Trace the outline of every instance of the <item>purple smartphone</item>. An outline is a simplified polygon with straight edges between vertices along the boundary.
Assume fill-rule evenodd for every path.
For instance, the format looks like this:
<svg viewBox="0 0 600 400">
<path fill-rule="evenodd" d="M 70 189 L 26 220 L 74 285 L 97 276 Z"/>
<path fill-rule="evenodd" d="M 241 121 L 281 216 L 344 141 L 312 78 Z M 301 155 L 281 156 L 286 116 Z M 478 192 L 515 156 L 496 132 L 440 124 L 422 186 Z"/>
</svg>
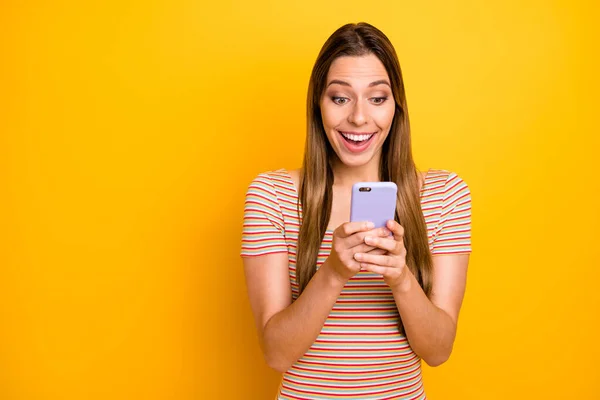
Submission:
<svg viewBox="0 0 600 400">
<path fill-rule="evenodd" d="M 370 221 L 375 224 L 375 228 L 384 227 L 387 221 L 395 219 L 395 215 L 397 199 L 397 185 L 393 182 L 359 182 L 354 184 L 352 190 L 350 220 L 351 222 L 358 221 Z"/>
</svg>

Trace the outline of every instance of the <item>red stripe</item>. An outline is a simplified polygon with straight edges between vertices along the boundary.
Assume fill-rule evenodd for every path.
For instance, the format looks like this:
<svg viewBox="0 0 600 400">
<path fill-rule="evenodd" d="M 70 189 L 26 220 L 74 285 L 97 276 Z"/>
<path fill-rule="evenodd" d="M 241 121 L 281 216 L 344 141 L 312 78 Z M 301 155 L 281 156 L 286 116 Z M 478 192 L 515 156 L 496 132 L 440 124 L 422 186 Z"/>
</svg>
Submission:
<svg viewBox="0 0 600 400">
<path fill-rule="evenodd" d="M 442 248 L 452 248 L 465 247 L 468 245 L 464 243 L 460 244 L 440 244 L 438 247 L 436 244 L 435 249 Z"/>
<path fill-rule="evenodd" d="M 468 191 L 465 193 L 457 199 L 454 199 L 452 203 L 448 204 L 447 204 L 445 208 L 449 210 L 448 212 L 444 213 L 442 213 L 442 216 L 453 210 L 457 204 L 462 199 L 466 198 L 470 194 Z"/>
<path fill-rule="evenodd" d="M 285 246 L 285 244 L 270 244 L 272 245 L 258 246 L 249 248 L 245 248 L 245 250 L 250 251 L 254 251 L 258 250 L 274 248 L 283 246 L 284 248 Z M 287 251 L 287 248 L 284 250 Z"/>
<path fill-rule="evenodd" d="M 287 389 L 292 390 L 298 392 L 310 394 L 325 395 L 327 395 L 326 394 L 318 392 L 304 390 L 292 388 L 283 384 L 282 386 L 286 388 Z M 381 391 L 371 392 L 367 393 L 370 395 L 381 394 L 392 392 L 400 389 L 394 388 L 385 390 Z M 414 384 L 416 385 L 420 385 L 415 390 L 405 393 L 407 395 L 413 394 L 414 393 L 421 389 L 421 385 L 417 383 Z M 340 387 L 330 387 L 333 388 L 348 388 L 344 386 Z M 335 394 L 335 396 L 343 396 L 343 394 Z M 415 385 L 410 385 L 413 386 Z"/>
<path fill-rule="evenodd" d="M 244 227 L 253 228 L 260 227 L 258 228 L 263 228 L 267 227 L 274 228 L 273 224 L 256 223 L 252 223 L 249 221 L 248 221 L 243 224 Z M 253 231 L 252 233 L 254 233 Z"/>
<path fill-rule="evenodd" d="M 382 340 L 372 341 L 356 340 L 352 340 L 351 343 L 354 344 L 368 344 L 391 343 L 396 343 L 401 344 L 406 347 L 409 343 L 406 341 L 392 340 Z M 349 341 L 339 340 L 326 340 L 318 339 L 314 341 L 316 342 L 314 343 L 338 343 L 340 344 L 349 343 Z"/>
<path fill-rule="evenodd" d="M 466 216 L 456 216 L 458 217 L 450 218 L 449 218 L 445 220 L 445 224 L 448 224 L 452 222 L 453 221 L 459 221 L 464 219 L 468 219 L 468 217 Z M 466 222 L 451 225 L 450 228 L 454 228 L 467 227 L 470 225 L 470 221 L 464 221 Z"/>
<path fill-rule="evenodd" d="M 451 186 L 447 187 L 445 191 L 447 192 L 445 193 L 451 192 L 457 185 L 461 184 L 461 180 L 459 179 L 457 175 L 450 177 L 450 175 L 448 175 L 448 179 L 445 186 L 448 186 L 449 183 L 452 183 Z"/>
<path fill-rule="evenodd" d="M 302 364 L 311 365 L 329 366 L 342 367 L 348 367 L 348 364 L 336 363 L 326 363 L 315 361 L 306 361 L 303 357 Z M 390 361 L 392 362 L 374 363 L 363 363 L 359 365 L 355 365 L 355 366 L 360 367 L 374 367 L 381 366 L 398 365 L 399 361 Z M 420 358 L 416 358 L 417 361 L 420 362 Z"/>
<path fill-rule="evenodd" d="M 362 375 L 366 373 L 382 373 L 394 371 L 407 369 L 412 367 L 416 364 L 420 362 L 420 359 L 416 359 L 414 362 L 405 366 L 394 368 L 387 368 L 378 370 L 368 371 L 369 372 L 361 371 L 357 371 L 345 370 L 342 372 L 346 375 Z M 294 366 L 293 369 L 305 371 L 310 372 L 317 372 L 334 374 L 338 374 L 338 371 L 333 371 L 324 369 L 314 368 L 307 368 L 299 366 Z M 359 366 L 362 367 L 363 365 Z"/>
<path fill-rule="evenodd" d="M 283 250 L 273 250 L 275 251 L 271 251 L 260 254 L 247 254 L 245 253 L 241 256 L 246 257 L 256 257 L 269 254 L 281 253 L 285 253 L 287 251 Z"/>
<path fill-rule="evenodd" d="M 337 308 L 334 306 L 333 310 L 341 312 L 358 311 L 358 312 L 365 311 L 395 311 L 398 309 L 394 306 L 395 307 L 382 307 L 378 308 L 374 307 L 370 308 L 363 308 L 355 307 L 357 308 L 343 307 L 344 308 L 340 307 Z M 396 312 L 396 316 L 397 318 L 397 314 Z M 393 317 L 393 315 L 390 316 Z"/>
<path fill-rule="evenodd" d="M 390 300 L 383 299 L 379 300 L 366 300 L 368 299 L 362 300 L 354 300 L 346 299 L 342 301 L 339 302 L 344 303 L 378 303 L 384 301 L 390 304 L 395 304 L 395 302 Z"/>
<path fill-rule="evenodd" d="M 256 205 L 264 207 L 269 209 L 275 213 L 276 214 L 280 211 L 271 206 L 267 204 L 253 200 L 248 200 L 244 202 L 247 205 Z M 256 194 L 255 195 L 256 197 L 260 197 L 266 200 L 270 203 L 272 203 L 272 200 L 268 199 L 263 196 Z M 263 211 L 259 209 L 257 210 L 250 207 L 246 207 L 248 211 Z"/>
<path fill-rule="evenodd" d="M 333 359 L 356 360 L 363 360 L 367 357 L 362 357 L 350 356 L 335 354 L 337 355 L 328 356 L 324 354 L 308 354 L 304 356 L 306 357 L 314 357 L 318 359 Z M 377 358 L 380 359 L 387 359 L 396 358 L 399 356 L 396 354 L 393 354 L 389 355 L 378 355 Z M 362 365 L 356 365 L 358 366 L 362 366 L 365 364 L 360 364 Z M 347 364 L 343 364 L 346 365 L 347 367 Z"/>
<path fill-rule="evenodd" d="M 393 319 L 398 317 L 396 316 L 391 315 L 389 316 L 365 316 L 345 315 L 336 316 L 334 315 L 330 315 L 327 319 L 333 320 L 344 319 L 348 319 L 352 320 L 357 319 Z"/>
<path fill-rule="evenodd" d="M 255 239 L 251 238 L 244 238 L 243 241 L 244 246 L 249 250 L 256 249 L 272 247 L 278 247 L 282 246 L 287 248 L 286 242 L 276 237 L 269 237 L 268 239 L 264 238 L 259 238 Z M 267 240 L 273 243 L 269 244 L 265 244 L 264 246 L 256 246 L 256 247 L 251 244 L 256 243 L 260 243 Z"/>
<path fill-rule="evenodd" d="M 395 326 L 398 324 L 384 324 L 370 325 L 352 324 L 351 326 L 354 328 L 371 328 L 375 326 L 379 327 L 388 326 Z M 336 326 L 342 326 L 346 327 L 349 325 L 337 324 L 330 324 L 326 322 L 324 326 L 331 326 L 329 327 Z"/>
<path fill-rule="evenodd" d="M 389 379 L 399 377 L 404 377 L 410 374 L 414 374 L 415 370 L 411 371 L 403 372 L 378 378 L 377 377 L 361 378 L 353 379 L 352 382 L 357 382 L 370 380 L 385 379 Z M 321 380 L 333 382 L 341 380 L 339 378 L 319 377 L 313 377 L 301 375 L 289 371 L 284 375 L 289 376 L 294 376 L 300 379 L 305 380 Z M 413 376 L 409 379 L 401 379 L 396 381 L 390 382 L 382 382 L 378 383 L 374 381 L 372 385 L 367 385 L 353 386 L 350 388 L 355 389 L 370 387 L 374 387 L 387 385 L 394 384 L 399 384 L 415 378 Z M 332 388 L 337 386 L 324 385 L 320 385 L 314 381 L 316 387 Z M 295 383 L 285 377 L 282 379 L 291 383 Z M 302 382 L 298 384 L 306 385 L 306 383 Z M 345 383 L 348 380 L 344 380 Z"/>
</svg>

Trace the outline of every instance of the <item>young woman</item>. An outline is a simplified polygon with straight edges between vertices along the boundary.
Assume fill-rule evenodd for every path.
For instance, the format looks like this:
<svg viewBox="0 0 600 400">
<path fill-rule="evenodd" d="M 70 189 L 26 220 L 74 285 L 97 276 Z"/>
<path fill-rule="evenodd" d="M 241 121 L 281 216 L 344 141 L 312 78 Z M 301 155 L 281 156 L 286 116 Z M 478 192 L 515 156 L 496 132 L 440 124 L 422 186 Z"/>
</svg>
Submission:
<svg viewBox="0 0 600 400">
<path fill-rule="evenodd" d="M 471 246 L 471 198 L 468 186 L 456 173 L 442 169 L 417 170 L 412 156 L 408 112 L 400 66 L 393 46 L 383 33 L 367 23 L 342 25 L 324 44 L 313 68 L 308 89 L 307 115 L 308 125 L 303 164 L 300 170 L 279 169 L 258 174 L 249 186 L 246 196 L 241 250 L 250 302 L 262 351 L 269 366 L 283 373 L 276 399 L 426 399 L 421 376 L 421 359 L 431 366 L 440 365 L 450 357 L 456 333 L 458 317 L 465 289 L 467 268 Z M 388 221 L 387 228 L 374 229 L 368 222 L 348 222 L 352 184 L 360 181 L 394 181 L 398 187 L 396 219 Z"/>
</svg>

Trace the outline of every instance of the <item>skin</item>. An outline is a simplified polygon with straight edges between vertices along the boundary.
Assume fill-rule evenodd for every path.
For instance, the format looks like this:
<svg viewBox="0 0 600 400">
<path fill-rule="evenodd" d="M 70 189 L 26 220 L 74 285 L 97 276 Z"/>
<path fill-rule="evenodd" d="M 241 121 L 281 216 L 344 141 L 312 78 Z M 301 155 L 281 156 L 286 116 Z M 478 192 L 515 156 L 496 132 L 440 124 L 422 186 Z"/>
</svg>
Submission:
<svg viewBox="0 0 600 400">
<path fill-rule="evenodd" d="M 335 187 L 348 188 L 356 181 L 379 181 L 378 171 L 381 155 L 381 148 L 390 130 L 394 115 L 395 106 L 387 72 L 382 64 L 376 56 L 370 55 L 365 57 L 339 57 L 331 65 L 327 79 L 327 86 L 321 98 L 320 105 L 326 135 L 336 154 L 333 164 Z M 375 137 L 367 150 L 358 154 L 351 153 L 343 144 L 344 140 L 339 132 L 375 132 Z M 386 82 L 370 86 L 371 82 Z M 335 82 L 347 82 L 345 84 Z"/>
<path fill-rule="evenodd" d="M 263 354 L 268 365 L 281 372 L 287 371 L 291 365 L 307 351 L 319 334 L 345 283 L 362 269 L 380 274 L 391 289 L 405 328 L 407 338 L 414 352 L 430 366 L 440 365 L 450 357 L 455 337 L 459 312 L 464 295 L 469 254 L 461 254 L 433 256 L 433 295 L 428 299 L 405 263 L 406 250 L 403 243 L 404 228 L 393 220 L 388 221 L 387 230 L 383 229 L 374 230 L 365 222 L 347 222 L 351 187 L 357 181 L 379 181 L 378 170 L 382 145 L 390 129 L 394 112 L 394 102 L 390 88 L 387 84 L 368 85 L 382 80 L 390 82 L 383 64 L 373 55 L 359 57 L 340 57 L 333 62 L 327 75 L 327 85 L 320 102 L 324 129 L 336 155 L 333 164 L 334 181 L 332 214 L 327 228 L 333 229 L 332 249 L 328 258 L 321 266 L 296 301 L 291 302 L 291 288 L 289 280 L 287 252 L 243 258 L 248 293 Z M 345 149 L 339 131 L 376 132 L 368 150 L 355 155 Z M 298 189 L 299 170 L 294 170 L 289 172 Z M 347 85 L 338 83 L 328 84 L 334 80 L 344 81 Z M 393 232 L 393 237 L 387 237 L 387 232 Z"/>
</svg>

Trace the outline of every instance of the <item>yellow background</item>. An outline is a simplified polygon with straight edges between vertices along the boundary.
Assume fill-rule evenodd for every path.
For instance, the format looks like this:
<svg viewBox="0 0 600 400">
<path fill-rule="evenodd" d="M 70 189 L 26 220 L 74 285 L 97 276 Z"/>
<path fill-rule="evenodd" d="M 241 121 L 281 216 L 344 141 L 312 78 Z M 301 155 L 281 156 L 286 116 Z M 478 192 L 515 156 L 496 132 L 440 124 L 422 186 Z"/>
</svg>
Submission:
<svg viewBox="0 0 600 400">
<path fill-rule="evenodd" d="M 593 1 L 412 1 L 280 2 L 122 1 L 2 1 L 0 13 L 0 399 L 272 399 L 280 377 L 262 361 L 248 303 L 239 251 L 244 194 L 249 182 L 259 171 L 300 166 L 305 132 L 305 97 L 311 67 L 324 41 L 339 25 L 367 20 L 385 32 L 396 47 L 404 74 L 418 168 L 445 168 L 457 172 L 471 187 L 473 203 L 473 249 L 467 290 L 454 352 L 449 362 L 437 368 L 424 367 L 426 389 L 430 399 L 600 399 L 599 337 L 600 307 L 598 239 L 599 150 L 598 5 Z"/>
</svg>

